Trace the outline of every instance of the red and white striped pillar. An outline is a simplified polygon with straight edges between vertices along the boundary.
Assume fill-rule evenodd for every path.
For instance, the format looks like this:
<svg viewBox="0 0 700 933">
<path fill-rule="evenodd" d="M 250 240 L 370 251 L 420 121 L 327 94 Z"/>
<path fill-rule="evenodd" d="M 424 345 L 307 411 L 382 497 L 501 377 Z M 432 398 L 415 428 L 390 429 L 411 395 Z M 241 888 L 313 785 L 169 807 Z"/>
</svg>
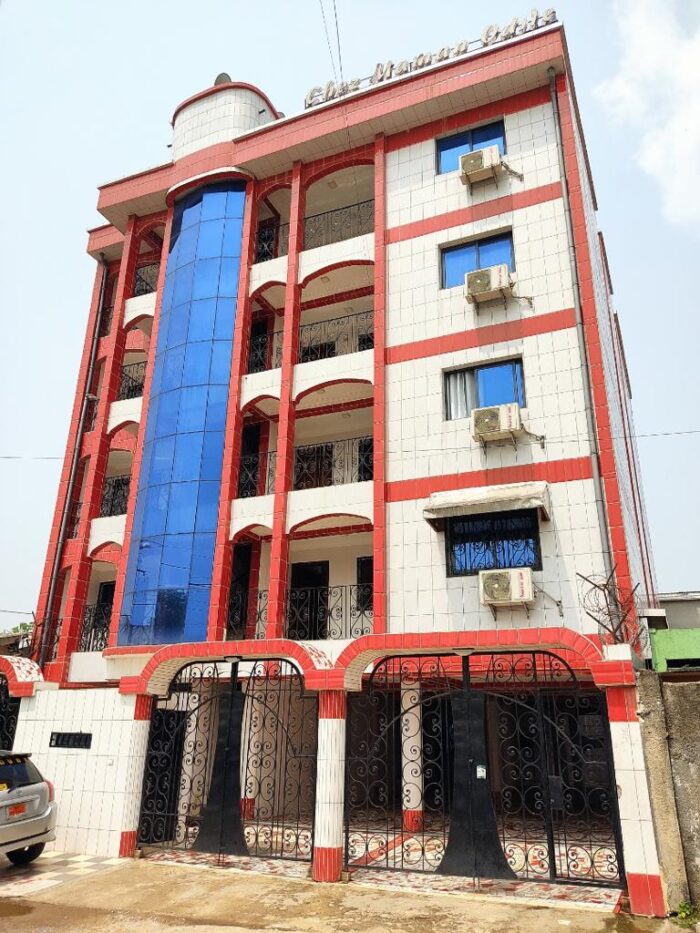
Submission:
<svg viewBox="0 0 700 933">
<path fill-rule="evenodd" d="M 340 880 L 343 858 L 343 824 L 344 812 L 347 694 L 339 690 L 319 691 L 319 710 L 316 790 L 314 830 L 314 846 L 312 866 L 312 879 L 319 882 L 336 882 Z"/>
</svg>

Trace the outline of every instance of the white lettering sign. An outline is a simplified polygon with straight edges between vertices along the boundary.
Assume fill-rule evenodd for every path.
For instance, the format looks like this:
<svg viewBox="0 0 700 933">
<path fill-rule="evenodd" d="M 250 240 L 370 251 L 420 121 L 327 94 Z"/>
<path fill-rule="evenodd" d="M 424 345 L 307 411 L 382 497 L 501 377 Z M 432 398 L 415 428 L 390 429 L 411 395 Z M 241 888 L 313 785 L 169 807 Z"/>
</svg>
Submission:
<svg viewBox="0 0 700 933">
<path fill-rule="evenodd" d="M 390 60 L 383 63 L 378 63 L 372 75 L 365 78 L 339 82 L 329 81 L 323 86 L 312 87 L 305 99 L 305 109 L 346 96 L 359 90 L 416 72 L 427 67 L 460 57 L 470 52 L 508 40 L 551 24 L 557 21 L 556 12 L 550 8 L 539 14 L 535 8 L 526 19 L 514 18 L 503 27 L 493 24 L 487 27 L 478 40 L 463 40 L 453 46 L 445 46 L 434 53 L 420 53 L 411 60 L 401 60 L 396 63 Z"/>
</svg>

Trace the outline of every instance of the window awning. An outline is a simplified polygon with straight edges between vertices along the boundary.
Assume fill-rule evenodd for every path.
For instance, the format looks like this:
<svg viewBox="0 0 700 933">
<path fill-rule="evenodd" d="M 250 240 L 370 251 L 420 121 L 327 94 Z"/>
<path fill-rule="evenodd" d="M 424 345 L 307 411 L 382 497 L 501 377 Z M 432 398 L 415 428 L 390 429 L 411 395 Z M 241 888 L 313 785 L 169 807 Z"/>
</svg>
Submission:
<svg viewBox="0 0 700 933">
<path fill-rule="evenodd" d="M 551 506 L 548 483 L 543 481 L 495 485 L 475 488 L 469 488 L 431 494 L 427 507 L 423 511 L 424 518 L 434 527 L 440 529 L 445 518 L 459 516 L 524 509 L 538 509 L 542 518 L 546 520 L 550 520 Z"/>
</svg>

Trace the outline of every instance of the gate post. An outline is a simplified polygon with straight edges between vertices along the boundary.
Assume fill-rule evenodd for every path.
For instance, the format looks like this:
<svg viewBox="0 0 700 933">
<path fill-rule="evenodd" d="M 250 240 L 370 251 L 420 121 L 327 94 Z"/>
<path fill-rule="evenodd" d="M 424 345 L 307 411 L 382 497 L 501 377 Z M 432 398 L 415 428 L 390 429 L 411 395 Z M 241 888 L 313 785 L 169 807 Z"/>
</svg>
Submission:
<svg viewBox="0 0 700 933">
<path fill-rule="evenodd" d="M 343 691 L 334 690 L 319 691 L 318 725 L 317 778 L 314 827 L 314 845 L 312 867 L 312 879 L 319 882 L 338 882 L 341 876 L 343 856 L 343 836 L 345 777 L 347 694 Z"/>
<path fill-rule="evenodd" d="M 637 696 L 636 681 L 629 645 L 615 645 L 606 649 L 607 661 L 591 664 L 594 682 L 605 691 L 609 721 L 615 781 L 618 791 L 618 803 L 625 873 L 631 910 L 635 914 L 661 917 L 666 915 L 665 900 L 661 880 L 647 781 L 647 772 L 641 736 L 641 726 L 637 713 Z"/>
</svg>

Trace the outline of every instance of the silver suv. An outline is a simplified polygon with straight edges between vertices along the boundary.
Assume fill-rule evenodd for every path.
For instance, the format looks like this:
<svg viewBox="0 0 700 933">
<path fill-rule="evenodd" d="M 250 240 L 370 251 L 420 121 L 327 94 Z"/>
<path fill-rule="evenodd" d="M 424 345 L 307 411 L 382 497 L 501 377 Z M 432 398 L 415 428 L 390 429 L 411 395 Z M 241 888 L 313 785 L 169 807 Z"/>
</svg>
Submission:
<svg viewBox="0 0 700 933">
<path fill-rule="evenodd" d="M 55 840 L 56 808 L 53 785 L 43 778 L 36 766 L 30 760 L 30 755 L 0 750 L 0 853 L 6 855 L 14 865 L 26 865 L 40 856 L 46 843 Z"/>
</svg>

